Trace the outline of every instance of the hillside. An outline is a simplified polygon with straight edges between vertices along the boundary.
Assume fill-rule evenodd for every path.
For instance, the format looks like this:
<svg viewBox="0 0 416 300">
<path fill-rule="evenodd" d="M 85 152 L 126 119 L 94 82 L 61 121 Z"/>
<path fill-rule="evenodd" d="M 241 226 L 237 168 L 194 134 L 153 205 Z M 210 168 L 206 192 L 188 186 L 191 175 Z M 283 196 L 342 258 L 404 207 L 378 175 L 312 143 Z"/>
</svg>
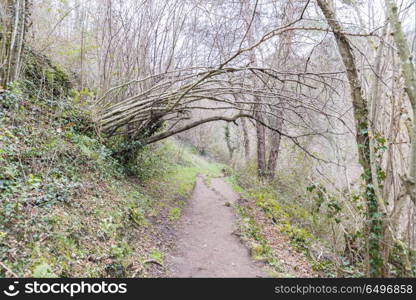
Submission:
<svg viewBox="0 0 416 300">
<path fill-rule="evenodd" d="M 0 199 L 3 207 L 0 213 L 1 276 L 36 277 L 98 277 L 163 276 L 166 271 L 163 266 L 164 253 L 173 242 L 170 234 L 173 224 L 180 218 L 181 210 L 192 191 L 197 174 L 219 175 L 221 166 L 207 162 L 196 154 L 196 150 L 173 141 L 144 148 L 137 159 L 137 167 L 133 170 L 128 170 L 112 157 L 113 149 L 102 143 L 96 134 L 83 99 L 88 96 L 88 91 L 77 92 L 69 87 L 69 77 L 58 67 L 45 58 L 34 56 L 27 72 L 26 80 L 10 86 L 0 94 L 1 113 L 0 118 Z M 33 88 L 42 86 L 42 94 Z M 39 82 L 42 74 L 48 74 Z"/>
</svg>

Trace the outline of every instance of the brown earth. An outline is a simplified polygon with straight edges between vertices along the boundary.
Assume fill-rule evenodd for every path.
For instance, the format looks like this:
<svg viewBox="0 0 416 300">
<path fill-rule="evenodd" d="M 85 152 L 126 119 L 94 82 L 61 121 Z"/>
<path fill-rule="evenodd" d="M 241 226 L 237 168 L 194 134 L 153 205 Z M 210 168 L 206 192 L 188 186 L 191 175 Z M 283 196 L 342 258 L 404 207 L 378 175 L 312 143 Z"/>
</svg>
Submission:
<svg viewBox="0 0 416 300">
<path fill-rule="evenodd" d="M 177 248 L 170 260 L 171 277 L 265 277 L 266 275 L 261 265 L 255 263 L 250 259 L 249 251 L 235 234 L 236 228 L 236 218 L 232 206 L 240 197 L 220 178 L 212 179 L 209 186 L 205 183 L 203 177 L 199 176 L 196 182 L 195 188 L 182 217 L 182 222 L 179 226 Z"/>
</svg>

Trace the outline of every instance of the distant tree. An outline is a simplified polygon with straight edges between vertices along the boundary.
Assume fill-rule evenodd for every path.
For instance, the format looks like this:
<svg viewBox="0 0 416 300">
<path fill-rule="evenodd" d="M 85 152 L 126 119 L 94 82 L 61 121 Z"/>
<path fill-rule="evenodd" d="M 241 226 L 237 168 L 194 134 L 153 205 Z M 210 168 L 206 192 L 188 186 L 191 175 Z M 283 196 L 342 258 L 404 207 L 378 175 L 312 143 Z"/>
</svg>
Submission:
<svg viewBox="0 0 416 300">
<path fill-rule="evenodd" d="M 10 82 L 18 79 L 21 70 L 23 50 L 25 35 L 27 28 L 27 21 L 29 13 L 30 0 L 0 0 L 0 23 L 2 24 L 0 28 L 0 84 L 4 86 Z"/>
</svg>

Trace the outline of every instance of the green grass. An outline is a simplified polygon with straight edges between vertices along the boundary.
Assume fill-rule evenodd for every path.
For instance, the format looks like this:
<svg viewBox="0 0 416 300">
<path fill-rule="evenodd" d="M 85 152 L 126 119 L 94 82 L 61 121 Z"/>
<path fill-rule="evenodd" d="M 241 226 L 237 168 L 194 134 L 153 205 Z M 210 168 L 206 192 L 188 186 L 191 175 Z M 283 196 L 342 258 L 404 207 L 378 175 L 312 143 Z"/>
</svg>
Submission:
<svg viewBox="0 0 416 300">
<path fill-rule="evenodd" d="M 165 146 L 173 159 L 169 163 L 167 167 L 168 171 L 164 174 L 163 178 L 166 184 L 176 186 L 176 191 L 182 198 L 188 198 L 191 194 L 198 175 L 202 175 L 206 178 L 218 177 L 222 176 L 222 171 L 224 165 L 215 162 L 211 162 L 194 152 L 191 147 L 182 145 L 173 140 L 165 141 Z"/>
<path fill-rule="evenodd" d="M 250 213 L 249 208 L 241 205 L 236 205 L 236 212 L 240 218 L 239 224 L 243 239 L 246 243 L 250 250 L 250 255 L 254 260 L 258 260 L 265 261 L 268 265 L 270 267 L 270 271 L 273 273 L 273 277 L 283 277 L 282 269 L 281 264 L 268 245 L 267 237 L 263 234 L 261 229 L 254 218 Z"/>
<path fill-rule="evenodd" d="M 238 183 L 237 179 L 235 175 L 231 175 L 227 177 L 226 176 L 225 181 L 230 184 L 233 190 L 237 193 L 243 193 L 245 191 Z"/>
<path fill-rule="evenodd" d="M 168 219 L 171 221 L 175 221 L 179 219 L 181 215 L 181 208 L 177 207 L 174 207 L 169 210 Z"/>
</svg>

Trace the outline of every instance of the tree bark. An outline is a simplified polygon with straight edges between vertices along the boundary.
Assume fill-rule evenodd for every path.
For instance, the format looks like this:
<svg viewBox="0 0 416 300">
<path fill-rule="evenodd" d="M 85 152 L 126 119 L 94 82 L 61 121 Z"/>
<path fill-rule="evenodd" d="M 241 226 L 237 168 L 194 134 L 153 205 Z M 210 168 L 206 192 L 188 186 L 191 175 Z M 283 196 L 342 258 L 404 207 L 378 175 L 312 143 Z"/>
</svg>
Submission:
<svg viewBox="0 0 416 300">
<path fill-rule="evenodd" d="M 256 125 L 257 147 L 257 164 L 258 176 L 261 177 L 265 177 L 266 173 L 267 173 L 266 166 L 266 144 L 265 127 L 261 124 L 264 123 L 264 119 L 259 107 L 261 105 L 257 104 L 255 108 L 256 112 L 255 113 Z"/>
<path fill-rule="evenodd" d="M 267 172 L 266 165 L 266 136 L 265 127 L 261 124 L 264 123 L 264 117 L 261 111 L 262 107 L 262 99 L 259 97 L 255 97 L 255 103 L 257 104 L 253 105 L 255 122 L 257 143 L 257 169 L 259 177 L 265 177 Z M 249 5 L 250 1 L 244 0 L 242 1 L 243 9 L 243 13 L 245 14 L 247 35 L 247 40 L 250 45 L 254 44 L 254 39 L 252 30 L 251 25 L 251 15 L 249 11 Z M 257 61 L 256 53 L 252 50 L 249 54 L 249 59 L 251 64 L 255 64 Z"/>
<path fill-rule="evenodd" d="M 245 114 L 238 114 L 232 117 L 216 116 L 196 121 L 186 125 L 180 128 L 168 131 L 149 137 L 144 143 L 147 144 L 153 143 L 164 139 L 177 134 L 181 132 L 183 132 L 206 123 L 217 121 L 235 122 L 240 118 L 246 117 L 253 118 L 251 115 Z"/>
<path fill-rule="evenodd" d="M 28 13 L 28 0 L 2 0 L 0 3 L 0 21 L 1 25 L 0 30 L 0 85 L 5 86 L 9 83 L 18 79 L 20 74 L 25 33 L 26 33 L 26 21 Z"/>
<path fill-rule="evenodd" d="M 224 136 L 225 134 L 225 139 L 227 147 L 229 154 L 229 161 L 232 163 L 233 158 L 235 149 L 236 149 L 233 144 L 231 140 L 231 134 L 229 126 L 229 123 L 227 123 L 227 125 L 225 127 L 225 131 Z"/>
<path fill-rule="evenodd" d="M 291 53 L 295 31 L 289 31 L 282 34 L 279 41 L 280 41 L 279 46 L 275 54 L 273 65 L 274 63 L 277 69 L 284 70 L 286 62 L 292 60 Z M 281 136 L 278 132 L 274 131 L 271 134 L 271 140 L 270 151 L 267 166 L 267 175 L 269 179 L 273 179 L 275 177 L 278 158 L 280 150 Z M 295 1 L 287 1 L 284 8 L 283 23 L 289 23 L 293 19 L 297 12 L 304 8 L 303 3 L 299 3 Z M 283 127 L 284 99 L 281 99 L 280 103 L 280 107 L 276 108 L 274 112 L 274 116 L 271 117 L 272 126 L 281 131 Z"/>
<path fill-rule="evenodd" d="M 367 253 L 368 268 L 367 269 L 367 275 L 373 277 L 379 277 L 382 273 L 383 262 L 380 253 L 380 247 L 382 220 L 380 217 L 378 203 L 375 193 L 373 180 L 371 175 L 369 134 L 368 136 L 369 127 L 367 103 L 360 82 L 352 48 L 349 41 L 344 33 L 340 24 L 337 20 L 333 11 L 326 0 L 316 0 L 329 25 L 332 28 L 339 52 L 346 70 L 347 78 L 350 86 L 356 130 L 356 140 L 358 147 L 359 162 L 363 168 L 363 177 L 366 186 L 364 195 L 367 205 L 368 238 Z"/>
<path fill-rule="evenodd" d="M 412 62 L 412 56 L 406 39 L 404 35 L 398 15 L 398 9 L 396 3 L 392 0 L 385 0 L 388 8 L 389 20 L 392 27 L 394 40 L 395 41 L 401 63 L 402 78 L 404 78 L 405 90 L 410 102 L 413 112 L 413 126 L 411 134 L 411 139 L 410 162 L 408 174 L 405 184 L 407 189 L 407 192 L 412 202 L 416 205 L 416 127 L 416 79 L 415 68 Z"/>
<path fill-rule="evenodd" d="M 248 132 L 247 123 L 245 118 L 242 118 L 241 121 L 243 134 L 244 146 L 244 154 L 246 163 L 248 163 L 250 160 L 250 142 Z"/>
<path fill-rule="evenodd" d="M 271 145 L 269 157 L 267 167 L 267 176 L 272 180 L 275 176 L 275 172 L 277 164 L 278 157 L 280 149 L 281 136 L 279 132 L 274 131 L 272 132 L 271 141 Z M 283 126 L 283 119 L 280 117 L 283 115 L 283 111 L 280 109 L 273 125 L 276 129 L 281 130 Z"/>
<path fill-rule="evenodd" d="M 243 137 L 244 155 L 246 164 L 247 163 L 249 163 L 250 159 L 250 138 L 248 132 L 248 128 L 247 123 L 245 118 L 242 118 L 241 121 Z M 236 103 L 237 101 L 238 103 L 238 97 L 234 94 L 233 93 L 233 97 Z M 240 109 L 240 113 L 244 113 L 244 111 Z M 238 105 L 239 107 L 241 106 L 239 105 Z"/>
</svg>

